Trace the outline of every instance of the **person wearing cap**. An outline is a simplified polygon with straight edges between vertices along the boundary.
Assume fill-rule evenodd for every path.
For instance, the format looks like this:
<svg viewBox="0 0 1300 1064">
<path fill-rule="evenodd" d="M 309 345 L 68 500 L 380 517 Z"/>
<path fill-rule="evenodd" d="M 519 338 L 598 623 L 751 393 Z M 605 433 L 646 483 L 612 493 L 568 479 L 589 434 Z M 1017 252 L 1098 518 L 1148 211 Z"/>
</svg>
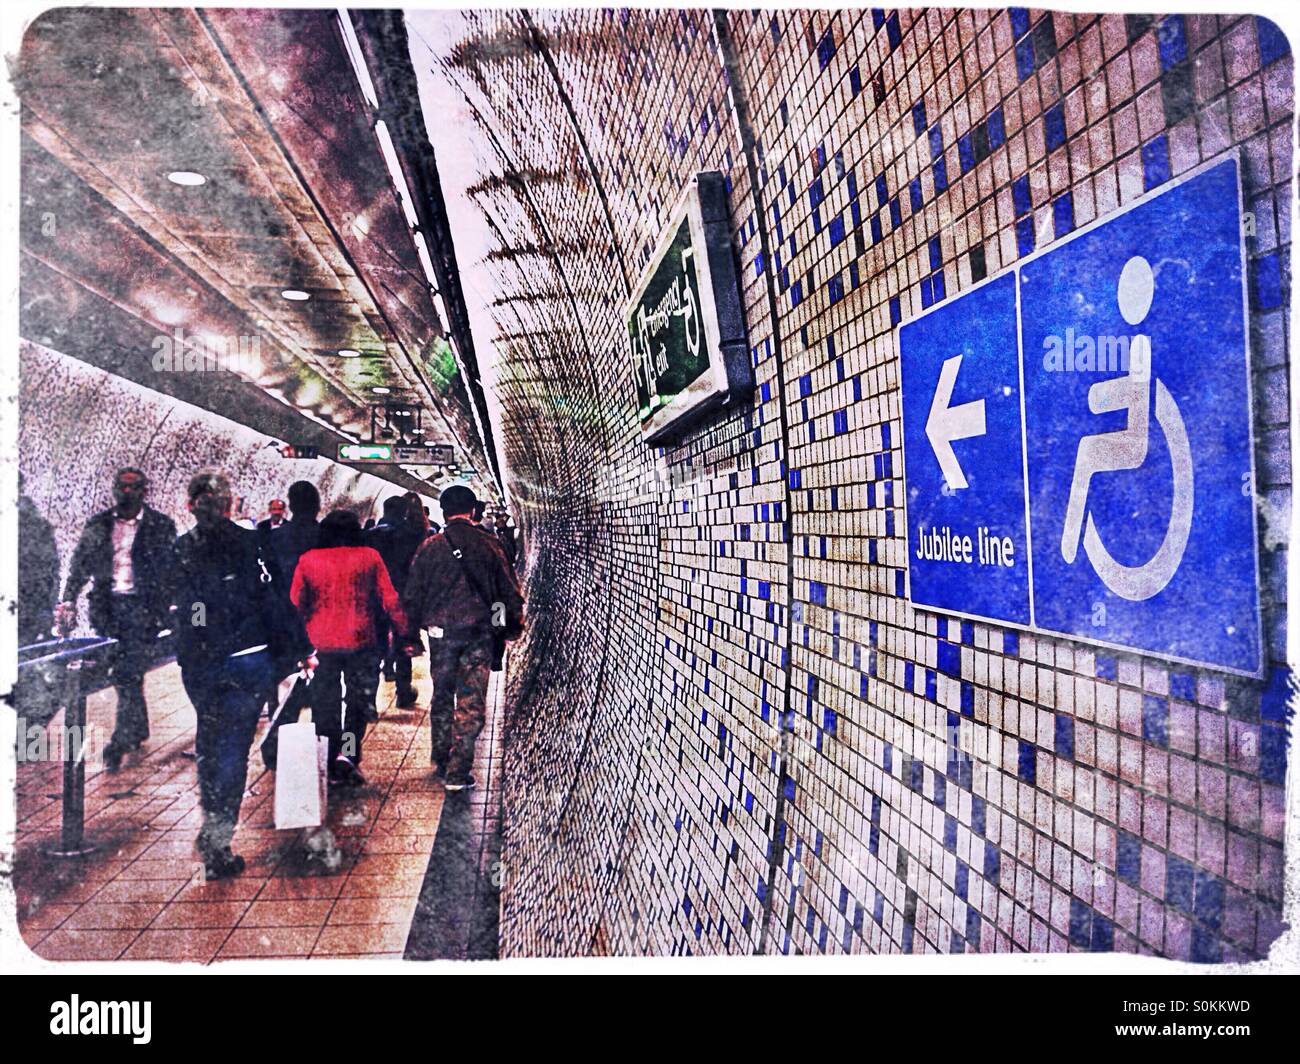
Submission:
<svg viewBox="0 0 1300 1064">
<path fill-rule="evenodd" d="M 505 642 L 522 633 L 524 600 L 513 571 L 494 532 L 485 529 L 473 519 L 478 501 L 469 487 L 455 484 L 442 492 L 439 502 L 446 524 L 441 532 L 425 540 L 414 557 L 401 599 L 409 622 L 428 631 L 433 692 L 430 708 L 431 758 L 449 793 L 475 786 L 472 770 L 476 740 L 485 723 L 489 672 L 500 667 Z"/>
<path fill-rule="evenodd" d="M 259 531 L 268 532 L 280 527 L 286 519 L 286 503 L 280 499 L 272 499 L 268 506 L 269 516 L 258 522 L 257 527 Z"/>
</svg>

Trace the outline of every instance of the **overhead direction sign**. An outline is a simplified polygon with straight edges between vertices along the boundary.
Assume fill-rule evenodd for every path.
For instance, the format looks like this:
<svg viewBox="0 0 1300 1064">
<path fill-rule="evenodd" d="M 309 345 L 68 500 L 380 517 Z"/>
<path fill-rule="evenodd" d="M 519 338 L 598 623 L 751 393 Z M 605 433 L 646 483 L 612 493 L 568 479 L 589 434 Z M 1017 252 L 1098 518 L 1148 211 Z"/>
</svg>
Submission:
<svg viewBox="0 0 1300 1064">
<path fill-rule="evenodd" d="M 449 465 L 455 463 L 455 451 L 451 445 L 407 445 L 367 443 L 363 444 L 338 444 L 338 461 L 352 463 L 392 464 L 405 465 Z"/>
<path fill-rule="evenodd" d="M 915 606 L 1016 625 L 1250 675 L 1262 670 L 1249 355 L 1239 165 L 1234 156 L 1213 161 L 899 327 L 910 597 Z"/>
</svg>

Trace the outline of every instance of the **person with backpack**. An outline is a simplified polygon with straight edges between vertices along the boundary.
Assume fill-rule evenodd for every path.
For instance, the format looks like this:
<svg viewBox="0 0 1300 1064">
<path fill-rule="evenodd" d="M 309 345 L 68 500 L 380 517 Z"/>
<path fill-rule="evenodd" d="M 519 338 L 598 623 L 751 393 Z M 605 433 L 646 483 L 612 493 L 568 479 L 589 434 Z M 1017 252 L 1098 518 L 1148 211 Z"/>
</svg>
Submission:
<svg viewBox="0 0 1300 1064">
<path fill-rule="evenodd" d="M 209 471 L 194 475 L 188 486 L 188 505 L 197 526 L 174 541 L 168 596 L 177 610 L 172 624 L 183 686 L 197 713 L 195 746 L 203 820 L 197 842 L 208 880 L 219 879 L 242 873 L 246 864 L 231 848 L 246 783 L 249 755 L 265 691 L 295 667 L 312 668 L 315 664 L 312 645 L 290 602 L 275 559 L 263 550 L 258 532 L 241 528 L 230 519 L 234 499 L 229 480 L 221 472 Z"/>
<path fill-rule="evenodd" d="M 462 791 L 476 784 L 471 774 L 477 737 L 485 725 L 489 672 L 500 669 L 506 641 L 519 637 L 524 628 L 524 601 L 514 573 L 495 534 L 473 520 L 478 501 L 469 487 L 455 484 L 443 491 L 439 499 L 446 525 L 441 532 L 427 539 L 415 555 L 403 594 L 403 605 L 412 624 L 428 631 L 433 692 L 430 708 L 431 758 L 448 792 Z"/>
</svg>

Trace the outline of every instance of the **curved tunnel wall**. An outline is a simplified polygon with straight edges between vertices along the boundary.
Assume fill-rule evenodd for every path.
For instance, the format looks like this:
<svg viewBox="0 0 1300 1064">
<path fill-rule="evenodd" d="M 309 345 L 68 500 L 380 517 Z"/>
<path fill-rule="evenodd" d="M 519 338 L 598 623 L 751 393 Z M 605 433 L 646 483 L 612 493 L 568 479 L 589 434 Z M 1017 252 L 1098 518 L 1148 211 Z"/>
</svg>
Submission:
<svg viewBox="0 0 1300 1064">
<path fill-rule="evenodd" d="M 1280 932 L 1285 755 L 1285 557 L 1291 469 L 1286 430 L 1292 67 L 1288 44 L 1271 24 L 1251 17 L 1081 15 L 1013 10 L 840 12 L 507 12 L 417 15 L 414 57 L 463 94 L 478 179 L 469 191 L 498 243 L 479 268 L 490 281 L 501 362 L 498 390 L 513 497 L 528 535 L 531 628 L 512 665 L 506 767 L 502 954 L 1124 950 L 1206 961 L 1259 957 Z M 949 296 L 1014 262 L 1026 242 L 1041 246 L 1231 147 L 1240 147 L 1248 211 L 1258 489 L 1268 669 L 1264 683 L 912 610 L 905 598 L 898 371 L 890 329 L 918 312 L 939 275 Z M 757 387 L 752 401 L 664 451 L 640 443 L 622 307 L 681 188 L 702 168 L 726 175 Z"/>
<path fill-rule="evenodd" d="M 112 504 L 111 490 L 114 473 L 124 466 L 139 467 L 150 479 L 147 503 L 172 518 L 181 533 L 194 525 L 186 506 L 186 488 L 191 475 L 206 468 L 218 468 L 230 477 L 235 493 L 245 499 L 246 514 L 260 521 L 271 498 L 286 498 L 288 485 L 300 478 L 314 482 L 321 493 L 323 511 L 338 505 L 355 509 L 362 519 L 379 514 L 383 497 L 403 491 L 395 485 L 326 460 L 287 459 L 268 447 L 269 438 L 236 423 L 112 375 L 59 352 L 25 341 L 20 344 L 19 467 L 24 479 L 24 492 L 53 528 L 63 579 L 86 519 Z"/>
</svg>

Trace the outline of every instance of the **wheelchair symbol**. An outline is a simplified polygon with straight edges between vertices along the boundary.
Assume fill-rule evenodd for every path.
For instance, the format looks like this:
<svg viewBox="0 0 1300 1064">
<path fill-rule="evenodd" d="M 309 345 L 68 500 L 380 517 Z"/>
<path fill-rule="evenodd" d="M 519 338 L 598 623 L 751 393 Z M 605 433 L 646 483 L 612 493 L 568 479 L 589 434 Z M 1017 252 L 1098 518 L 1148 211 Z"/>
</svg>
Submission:
<svg viewBox="0 0 1300 1064">
<path fill-rule="evenodd" d="M 1103 583 L 1115 594 L 1130 601 L 1144 601 L 1159 593 L 1172 580 L 1185 552 L 1192 521 L 1194 497 L 1194 472 L 1187 431 L 1177 403 L 1160 380 L 1155 379 L 1155 418 L 1165 437 L 1171 460 L 1173 487 L 1171 513 L 1162 544 L 1145 564 L 1131 567 L 1115 560 L 1103 543 L 1094 518 L 1087 508 L 1087 492 L 1093 474 L 1138 468 L 1147 460 L 1152 372 L 1150 337 L 1139 334 L 1131 340 L 1128 372 L 1123 376 L 1099 382 L 1089 389 L 1089 409 L 1095 414 L 1124 410 L 1128 412 L 1125 429 L 1083 437 L 1078 447 L 1061 543 L 1062 556 L 1069 565 L 1074 563 L 1081 535 L 1086 555 Z M 1154 293 L 1154 280 L 1150 264 L 1141 256 L 1133 256 L 1122 268 L 1118 286 L 1119 311 L 1130 326 L 1140 325 L 1149 312 Z"/>
</svg>

